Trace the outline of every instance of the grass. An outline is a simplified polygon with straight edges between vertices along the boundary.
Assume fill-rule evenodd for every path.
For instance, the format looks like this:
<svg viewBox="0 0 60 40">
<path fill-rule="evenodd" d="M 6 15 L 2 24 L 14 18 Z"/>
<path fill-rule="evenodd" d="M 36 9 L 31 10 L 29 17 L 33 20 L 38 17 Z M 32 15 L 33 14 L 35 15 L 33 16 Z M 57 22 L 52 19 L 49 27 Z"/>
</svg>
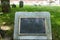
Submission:
<svg viewBox="0 0 60 40">
<path fill-rule="evenodd" d="M 19 8 L 18 6 L 15 8 L 11 8 L 11 12 L 6 14 L 2 14 L 2 16 L 0 13 L 0 27 L 4 21 L 5 23 L 6 21 L 6 25 L 8 25 L 12 27 L 14 26 L 14 22 L 15 12 L 36 12 L 47 11 L 51 13 L 51 20 L 52 30 L 53 40 L 60 40 L 60 6 L 24 6 L 23 8 Z M 12 33 L 11 30 L 10 32 Z M 10 33 L 10 35 L 11 35 L 11 34 Z"/>
</svg>

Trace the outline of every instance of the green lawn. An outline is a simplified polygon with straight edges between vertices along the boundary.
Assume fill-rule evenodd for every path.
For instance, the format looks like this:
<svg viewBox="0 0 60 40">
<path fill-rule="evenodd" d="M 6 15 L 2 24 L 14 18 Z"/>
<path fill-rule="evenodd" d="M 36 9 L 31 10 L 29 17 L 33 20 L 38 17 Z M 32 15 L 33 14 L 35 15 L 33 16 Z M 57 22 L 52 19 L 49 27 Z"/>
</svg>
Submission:
<svg viewBox="0 0 60 40">
<path fill-rule="evenodd" d="M 18 6 L 15 8 L 11 8 L 11 12 L 6 14 L 2 14 L 2 16 L 0 13 L 0 27 L 2 24 L 2 22 L 6 22 L 6 25 L 8 25 L 12 27 L 14 27 L 14 19 L 15 13 L 16 11 L 25 12 L 36 12 L 47 11 L 51 13 L 51 22 L 52 30 L 53 40 L 59 40 L 60 38 L 60 6 L 24 6 L 23 8 L 19 8 Z M 11 31 L 10 30 L 10 32 L 11 32 Z"/>
</svg>

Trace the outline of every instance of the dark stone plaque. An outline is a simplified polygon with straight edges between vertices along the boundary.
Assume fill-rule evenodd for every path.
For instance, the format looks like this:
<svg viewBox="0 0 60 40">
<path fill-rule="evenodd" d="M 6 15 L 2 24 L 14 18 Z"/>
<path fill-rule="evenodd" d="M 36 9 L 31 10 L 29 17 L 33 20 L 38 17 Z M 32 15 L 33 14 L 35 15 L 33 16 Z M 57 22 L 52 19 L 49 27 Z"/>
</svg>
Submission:
<svg viewBox="0 0 60 40">
<path fill-rule="evenodd" d="M 20 31 L 20 33 L 45 33 L 45 18 L 21 18 Z"/>
</svg>

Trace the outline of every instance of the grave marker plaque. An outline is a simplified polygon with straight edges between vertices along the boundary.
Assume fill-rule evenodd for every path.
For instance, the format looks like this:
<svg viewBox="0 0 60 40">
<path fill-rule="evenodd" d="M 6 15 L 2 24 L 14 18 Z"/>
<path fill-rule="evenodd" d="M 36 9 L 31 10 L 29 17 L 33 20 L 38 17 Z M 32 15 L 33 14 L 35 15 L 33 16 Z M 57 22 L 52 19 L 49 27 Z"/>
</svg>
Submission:
<svg viewBox="0 0 60 40">
<path fill-rule="evenodd" d="M 14 39 L 17 40 L 17 39 L 20 40 L 52 40 L 51 29 L 50 17 L 50 13 L 48 12 L 16 12 L 15 16 L 15 20 L 14 33 Z"/>
</svg>

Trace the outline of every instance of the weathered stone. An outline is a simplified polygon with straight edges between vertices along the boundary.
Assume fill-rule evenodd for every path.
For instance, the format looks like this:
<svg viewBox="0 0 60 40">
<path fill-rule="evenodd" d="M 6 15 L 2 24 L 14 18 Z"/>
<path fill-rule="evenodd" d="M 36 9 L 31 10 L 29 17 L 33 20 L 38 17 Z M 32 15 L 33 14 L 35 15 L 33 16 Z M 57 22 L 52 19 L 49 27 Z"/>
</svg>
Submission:
<svg viewBox="0 0 60 40">
<path fill-rule="evenodd" d="M 20 40 L 52 40 L 51 28 L 50 17 L 50 13 L 48 12 L 16 12 L 15 16 L 15 20 L 14 33 L 14 39 L 17 40 L 15 39 Z"/>
</svg>

